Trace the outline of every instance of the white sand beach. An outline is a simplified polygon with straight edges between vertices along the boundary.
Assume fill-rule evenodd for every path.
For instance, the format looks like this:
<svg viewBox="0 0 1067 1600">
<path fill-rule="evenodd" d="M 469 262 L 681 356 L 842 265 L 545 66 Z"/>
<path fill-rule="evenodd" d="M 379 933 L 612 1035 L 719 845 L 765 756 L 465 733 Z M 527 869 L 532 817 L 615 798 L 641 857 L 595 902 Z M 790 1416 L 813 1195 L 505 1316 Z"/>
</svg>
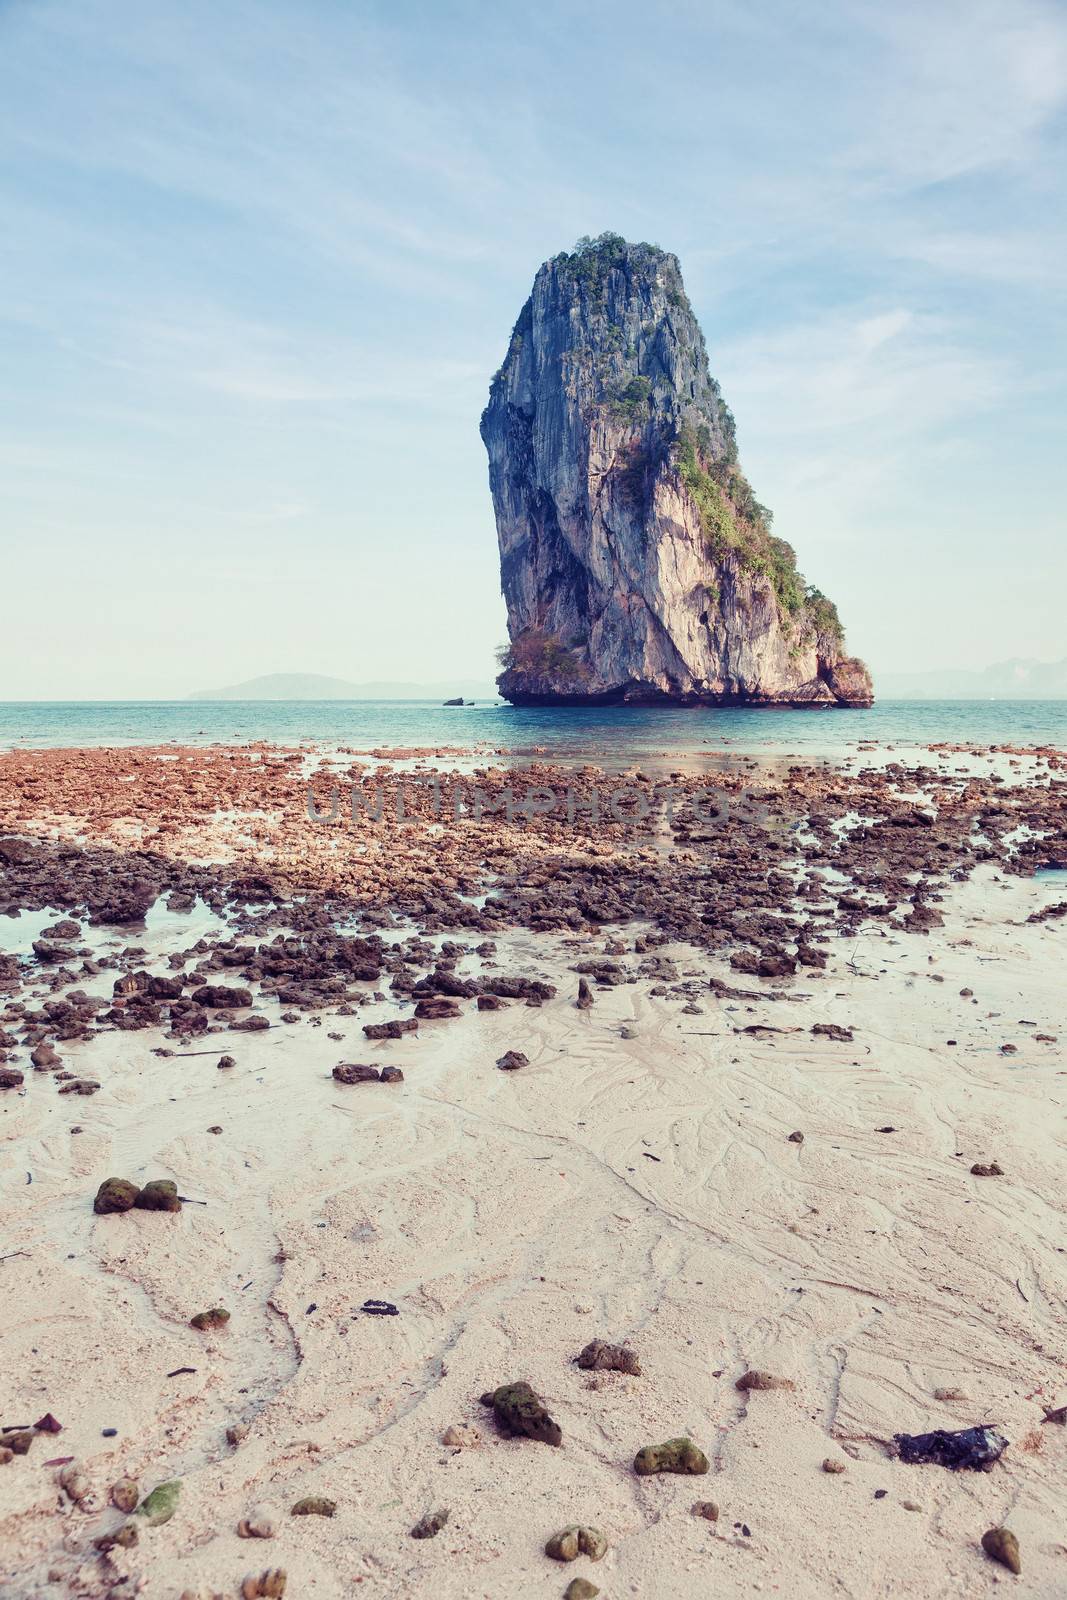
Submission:
<svg viewBox="0 0 1067 1600">
<path fill-rule="evenodd" d="M 495 961 L 560 986 L 555 1000 L 423 1025 L 418 1037 L 366 1045 L 352 1016 L 174 1045 L 151 1033 L 103 1034 L 66 1047 L 74 1071 L 103 1085 L 92 1099 L 3 1096 L 5 1427 L 54 1413 L 64 1430 L 0 1472 L 0 1500 L 12 1596 L 121 1593 L 233 1595 L 245 1574 L 284 1566 L 294 1595 L 553 1596 L 578 1572 L 609 1595 L 976 1596 L 1012 1580 L 978 1546 L 984 1529 L 1008 1522 L 1022 1545 L 1026 1593 L 1054 1597 L 1067 1586 L 1062 1510 L 1067 1431 L 1042 1417 L 1064 1401 L 1063 1041 L 1036 1042 L 1062 1017 L 1062 931 L 1024 919 L 1056 898 L 1056 886 L 984 870 L 943 902 L 944 927 L 926 935 L 872 929 L 764 1001 L 717 999 L 706 980 L 736 976 L 701 950 L 665 946 L 690 994 L 621 981 L 577 1011 L 572 966 L 607 941 L 515 931 Z M 1012 1443 L 993 1473 L 953 1472 L 891 1459 L 893 1434 L 993 1423 Z M 125 1476 L 142 1488 L 180 1477 L 180 1514 L 101 1561 L 92 1540 L 117 1521 L 108 1486 Z M 562 1428 L 563 1448 L 499 1435 L 479 1395 L 517 1378 L 530 1381 Z M 174 1178 L 189 1201 L 179 1213 L 92 1214 L 96 1184 L 115 1174 Z M 635 1476 L 634 1452 L 685 1433 L 709 1456 L 706 1476 Z M 546 1539 L 573 1522 L 602 1529 L 607 1557 L 563 1567 L 543 1553 Z M 580 1371 L 573 1358 L 594 1337 L 633 1346 L 642 1375 Z M 403 1084 L 338 1085 L 330 1068 L 346 1058 L 400 1065 Z M 89 1491 L 72 1505 L 44 1460 L 71 1455 L 83 1467 Z M 741 1394 L 734 1384 L 749 1367 L 790 1379 L 793 1389 Z M 218 1304 L 233 1313 L 224 1330 L 196 1333 L 189 1316 Z M 271 1540 L 239 1539 L 240 1520 L 259 1510 L 274 1524 Z M 412 1541 L 411 1526 L 438 1508 L 450 1515 L 436 1539 Z M 309 1494 L 337 1502 L 332 1518 L 289 1514 Z M 810 1034 L 820 1021 L 855 1030 L 852 1043 Z M 463 1449 L 441 1443 L 454 1424 L 480 1436 Z M 508 1048 L 530 1058 L 520 1072 L 494 1066 Z M 396 1316 L 361 1313 L 368 1298 L 395 1303 Z M 696 1500 L 718 1504 L 717 1522 L 691 1514 Z M 1003 1176 L 972 1177 L 971 1164 L 995 1162 Z"/>
</svg>

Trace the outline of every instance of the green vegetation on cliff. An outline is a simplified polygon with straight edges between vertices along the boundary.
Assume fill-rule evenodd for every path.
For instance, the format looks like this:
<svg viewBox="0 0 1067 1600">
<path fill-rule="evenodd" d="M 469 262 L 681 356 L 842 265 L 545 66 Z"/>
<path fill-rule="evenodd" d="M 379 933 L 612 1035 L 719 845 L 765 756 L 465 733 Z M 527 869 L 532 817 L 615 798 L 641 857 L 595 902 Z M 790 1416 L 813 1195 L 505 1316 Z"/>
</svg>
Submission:
<svg viewBox="0 0 1067 1600">
<path fill-rule="evenodd" d="M 674 464 L 698 511 L 711 556 L 718 565 L 731 558 L 742 571 L 769 578 L 783 623 L 795 623 L 823 640 L 841 642 L 844 632 L 834 603 L 814 587 L 808 586 L 797 568 L 793 547 L 770 533 L 771 514 L 757 501 L 732 452 L 718 463 L 707 459 L 711 438 L 708 427 L 683 425 L 674 444 Z"/>
<path fill-rule="evenodd" d="M 533 678 L 551 678 L 577 686 L 588 677 L 588 669 L 575 653 L 582 647 L 577 643 L 567 645 L 555 634 L 542 629 L 530 627 L 524 630 L 497 651 L 497 660 L 506 671 L 518 671 Z"/>
<path fill-rule="evenodd" d="M 578 282 L 596 290 L 602 288 L 611 270 L 631 260 L 651 258 L 665 254 L 658 245 L 645 242 L 630 246 L 621 235 L 608 231 L 595 238 L 584 236 L 578 240 L 570 252 L 563 251 L 553 258 L 555 265 L 563 269 Z"/>
</svg>

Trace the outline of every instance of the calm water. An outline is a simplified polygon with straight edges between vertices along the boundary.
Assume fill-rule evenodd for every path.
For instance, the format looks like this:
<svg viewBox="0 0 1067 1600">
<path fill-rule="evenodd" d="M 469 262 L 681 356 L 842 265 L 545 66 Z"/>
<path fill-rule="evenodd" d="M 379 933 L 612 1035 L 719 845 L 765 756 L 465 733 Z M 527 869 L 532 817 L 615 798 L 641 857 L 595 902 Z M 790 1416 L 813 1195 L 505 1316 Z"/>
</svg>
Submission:
<svg viewBox="0 0 1067 1600">
<path fill-rule="evenodd" d="M 707 745 L 746 749 L 829 753 L 868 739 L 902 746 L 944 741 L 973 745 L 1007 744 L 1067 746 L 1067 701 L 884 701 L 864 710 L 601 708 L 518 708 L 490 703 L 460 708 L 443 707 L 439 702 L 303 701 L 299 702 L 0 702 L 0 748 L 265 741 L 287 744 L 308 740 L 368 750 L 380 745 L 515 749 L 543 746 L 552 752 L 629 757 L 698 750 Z"/>
</svg>

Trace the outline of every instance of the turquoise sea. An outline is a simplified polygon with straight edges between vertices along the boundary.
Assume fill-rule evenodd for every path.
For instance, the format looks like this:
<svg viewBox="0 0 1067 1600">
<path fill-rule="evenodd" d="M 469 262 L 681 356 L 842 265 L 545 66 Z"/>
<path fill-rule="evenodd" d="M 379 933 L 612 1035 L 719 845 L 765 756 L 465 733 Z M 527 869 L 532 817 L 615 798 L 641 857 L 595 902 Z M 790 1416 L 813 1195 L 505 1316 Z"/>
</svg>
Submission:
<svg viewBox="0 0 1067 1600">
<path fill-rule="evenodd" d="M 490 701 L 458 708 L 432 701 L 326 701 L 264 702 L 0 702 L 0 749 L 148 744 L 197 744 L 265 741 L 286 744 L 311 741 L 366 751 L 379 746 L 439 746 L 524 751 L 537 747 L 566 756 L 631 758 L 699 751 L 709 745 L 755 751 L 830 753 L 869 739 L 902 747 L 944 741 L 969 745 L 1052 745 L 1067 749 L 1067 701 L 880 701 L 870 708 L 821 710 L 659 707 L 517 708 Z"/>
</svg>

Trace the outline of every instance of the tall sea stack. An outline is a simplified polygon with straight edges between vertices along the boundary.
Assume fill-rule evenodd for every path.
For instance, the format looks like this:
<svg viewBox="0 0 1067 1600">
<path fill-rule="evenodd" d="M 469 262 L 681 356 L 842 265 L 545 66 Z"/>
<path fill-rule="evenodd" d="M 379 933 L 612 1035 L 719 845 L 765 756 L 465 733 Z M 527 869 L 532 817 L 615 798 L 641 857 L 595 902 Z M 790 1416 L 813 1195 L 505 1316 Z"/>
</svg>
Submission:
<svg viewBox="0 0 1067 1600">
<path fill-rule="evenodd" d="M 673 254 L 607 233 L 543 264 L 515 326 L 480 424 L 488 453 L 510 639 L 498 684 L 502 695 L 517 704 L 650 702 L 722 704 L 865 705 L 873 700 L 866 666 L 844 653 L 843 628 L 833 603 L 799 576 L 792 547 L 770 534 L 770 513 L 757 502 L 738 462 L 733 418 L 709 372 L 705 345 Z"/>
</svg>

